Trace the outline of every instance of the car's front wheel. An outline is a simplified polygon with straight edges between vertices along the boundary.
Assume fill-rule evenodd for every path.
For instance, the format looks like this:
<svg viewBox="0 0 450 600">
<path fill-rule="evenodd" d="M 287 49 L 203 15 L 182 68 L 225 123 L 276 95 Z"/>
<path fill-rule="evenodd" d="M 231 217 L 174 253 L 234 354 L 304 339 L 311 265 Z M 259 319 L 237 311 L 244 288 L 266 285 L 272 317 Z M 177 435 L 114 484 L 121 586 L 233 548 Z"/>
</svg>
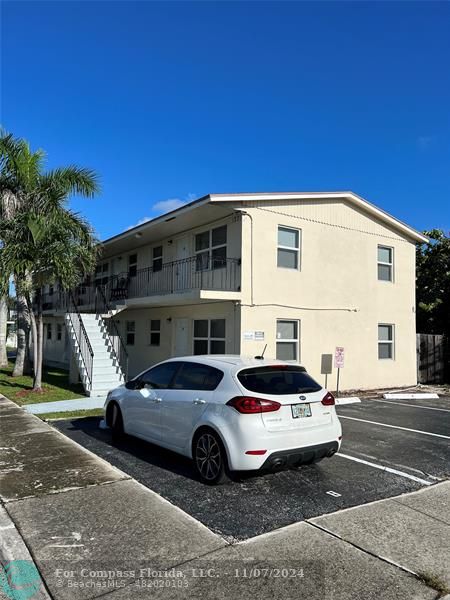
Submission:
<svg viewBox="0 0 450 600">
<path fill-rule="evenodd" d="M 118 405 L 114 402 L 109 409 L 109 425 L 112 432 L 112 436 L 114 440 L 118 441 L 122 439 L 124 435 L 124 430 L 123 419 L 121 411 Z"/>
<path fill-rule="evenodd" d="M 203 429 L 196 435 L 193 446 L 193 456 L 196 470 L 201 481 L 209 485 L 218 485 L 224 483 L 229 479 L 226 452 L 220 437 L 210 429 Z"/>
</svg>

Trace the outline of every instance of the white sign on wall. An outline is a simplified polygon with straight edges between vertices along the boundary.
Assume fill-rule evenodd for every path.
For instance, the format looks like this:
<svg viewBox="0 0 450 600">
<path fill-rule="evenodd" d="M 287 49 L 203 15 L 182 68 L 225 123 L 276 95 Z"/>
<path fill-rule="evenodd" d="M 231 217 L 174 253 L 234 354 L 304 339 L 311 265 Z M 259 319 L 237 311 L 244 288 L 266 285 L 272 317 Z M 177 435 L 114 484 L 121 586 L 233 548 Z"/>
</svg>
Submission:
<svg viewBox="0 0 450 600">
<path fill-rule="evenodd" d="M 264 341 L 265 337 L 265 332 L 263 331 L 247 331 L 243 332 L 243 339 L 248 341 L 252 340 L 257 341 Z"/>
</svg>

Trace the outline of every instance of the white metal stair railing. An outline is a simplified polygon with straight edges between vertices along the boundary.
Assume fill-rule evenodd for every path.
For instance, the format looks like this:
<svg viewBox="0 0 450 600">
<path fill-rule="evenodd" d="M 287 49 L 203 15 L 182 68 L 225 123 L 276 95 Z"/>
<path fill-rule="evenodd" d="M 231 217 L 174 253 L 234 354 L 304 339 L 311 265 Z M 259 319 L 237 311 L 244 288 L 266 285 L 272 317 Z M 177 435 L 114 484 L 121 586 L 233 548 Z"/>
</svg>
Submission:
<svg viewBox="0 0 450 600">
<path fill-rule="evenodd" d="M 110 390 L 125 382 L 125 376 L 119 363 L 117 356 L 111 343 L 111 339 L 107 331 L 106 325 L 101 317 L 93 313 L 81 313 L 80 316 L 82 323 L 83 329 L 87 336 L 92 353 L 92 364 L 90 378 L 87 372 L 76 338 L 73 334 L 73 329 L 71 315 L 67 313 L 66 320 L 73 349 L 76 358 L 81 380 L 85 389 L 87 394 L 91 396 L 99 396 L 104 395 Z"/>
</svg>

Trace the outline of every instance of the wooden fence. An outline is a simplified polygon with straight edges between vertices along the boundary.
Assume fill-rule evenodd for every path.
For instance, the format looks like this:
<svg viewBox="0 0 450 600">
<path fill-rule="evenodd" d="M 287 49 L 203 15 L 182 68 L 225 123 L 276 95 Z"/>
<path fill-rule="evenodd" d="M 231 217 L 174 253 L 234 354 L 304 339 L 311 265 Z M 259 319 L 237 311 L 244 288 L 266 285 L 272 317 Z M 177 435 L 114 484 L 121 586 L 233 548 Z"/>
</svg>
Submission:
<svg viewBox="0 0 450 600">
<path fill-rule="evenodd" d="M 445 359 L 444 335 L 423 334 L 416 334 L 416 340 L 417 362 L 417 378 L 419 383 L 444 383 Z"/>
</svg>

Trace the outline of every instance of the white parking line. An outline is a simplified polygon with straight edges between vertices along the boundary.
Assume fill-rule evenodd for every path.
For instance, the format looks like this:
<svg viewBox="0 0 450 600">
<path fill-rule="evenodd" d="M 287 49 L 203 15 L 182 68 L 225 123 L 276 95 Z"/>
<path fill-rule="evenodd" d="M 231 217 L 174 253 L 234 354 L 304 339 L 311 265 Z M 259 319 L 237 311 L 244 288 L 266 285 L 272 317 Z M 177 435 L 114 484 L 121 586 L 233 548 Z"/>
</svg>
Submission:
<svg viewBox="0 0 450 600">
<path fill-rule="evenodd" d="M 378 402 L 403 406 L 410 408 L 416 408 L 432 410 L 444 412 L 450 412 L 450 409 L 445 409 L 433 407 L 429 407 L 421 405 L 407 404 L 401 402 L 397 402 L 389 400 L 372 399 L 369 401 L 374 402 Z"/>
<path fill-rule="evenodd" d="M 337 452 L 336 455 L 350 460 L 370 466 L 375 468 L 381 470 L 409 479 L 427 486 L 432 485 L 432 482 L 422 479 L 408 473 L 394 469 L 375 463 L 344 454 Z"/>
<path fill-rule="evenodd" d="M 446 439 L 450 440 L 450 436 L 417 430 L 388 424 L 366 420 L 347 416 L 339 415 L 339 419 L 348 419 L 356 421 L 363 422 L 380 426 L 402 430 L 415 433 Z"/>
</svg>

